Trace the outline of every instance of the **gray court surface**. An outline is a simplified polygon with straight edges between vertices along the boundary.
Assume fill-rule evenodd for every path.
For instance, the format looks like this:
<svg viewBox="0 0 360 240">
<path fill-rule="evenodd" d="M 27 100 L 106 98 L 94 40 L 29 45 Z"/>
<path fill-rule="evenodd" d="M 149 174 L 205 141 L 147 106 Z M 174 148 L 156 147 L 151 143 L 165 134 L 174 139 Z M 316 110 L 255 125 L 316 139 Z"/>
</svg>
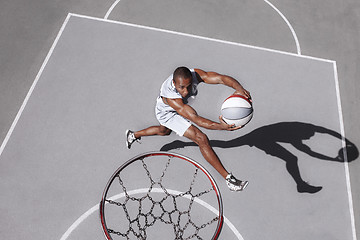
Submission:
<svg viewBox="0 0 360 240">
<path fill-rule="evenodd" d="M 25 108 L 1 156 L 0 171 L 2 178 L 0 185 L 2 214 L 0 230 L 3 239 L 102 239 L 102 234 L 96 209 L 106 182 L 115 169 L 131 157 L 143 152 L 163 150 L 181 153 L 198 161 L 209 170 L 219 185 L 224 200 L 224 216 L 234 225 L 237 235 L 228 225 L 224 226 L 221 239 L 353 239 L 348 191 L 347 164 L 335 159 L 342 145 L 339 135 L 341 131 L 338 103 L 336 65 L 333 61 L 262 49 L 190 35 L 76 15 L 69 15 Z M 249 187 L 242 193 L 231 193 L 221 178 L 202 157 L 198 149 L 187 140 L 173 134 L 167 137 L 148 137 L 128 151 L 124 143 L 124 133 L 127 128 L 137 130 L 157 123 L 154 114 L 154 105 L 161 83 L 179 65 L 220 72 L 235 77 L 252 93 L 255 111 L 253 120 L 242 130 L 230 132 L 204 130 L 226 168 L 240 178 L 249 180 Z M 225 87 L 201 85 L 194 107 L 200 115 L 214 120 L 218 119 L 221 103 L 233 91 Z M 302 179 L 315 186 L 323 186 L 322 190 L 316 194 L 298 193 L 292 174 L 295 167 L 300 171 Z M 89 213 L 80 222 L 75 221 L 85 213 Z M 298 148 L 306 143 L 310 148 Z M 286 163 L 292 166 L 286 169 Z M 293 138 L 283 137 L 288 134 Z"/>
</svg>

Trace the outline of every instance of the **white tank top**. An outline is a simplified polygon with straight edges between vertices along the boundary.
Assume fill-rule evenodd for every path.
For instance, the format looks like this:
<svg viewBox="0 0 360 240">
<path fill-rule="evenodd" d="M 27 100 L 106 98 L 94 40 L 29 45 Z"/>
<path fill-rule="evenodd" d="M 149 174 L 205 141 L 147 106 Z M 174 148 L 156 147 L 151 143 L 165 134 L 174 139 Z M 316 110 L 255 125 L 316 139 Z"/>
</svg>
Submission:
<svg viewBox="0 0 360 240">
<path fill-rule="evenodd" d="M 194 69 L 190 69 L 190 70 L 192 74 L 192 82 L 191 91 L 186 98 L 183 98 L 179 92 L 177 91 L 173 82 L 173 74 L 168 77 L 163 83 L 160 89 L 160 93 L 157 100 L 157 107 L 159 110 L 166 111 L 175 111 L 173 108 L 163 102 L 162 97 L 173 99 L 182 98 L 185 104 L 191 104 L 191 103 L 195 98 L 198 92 L 197 89 L 199 82 L 196 76 L 196 71 L 195 73 Z"/>
</svg>

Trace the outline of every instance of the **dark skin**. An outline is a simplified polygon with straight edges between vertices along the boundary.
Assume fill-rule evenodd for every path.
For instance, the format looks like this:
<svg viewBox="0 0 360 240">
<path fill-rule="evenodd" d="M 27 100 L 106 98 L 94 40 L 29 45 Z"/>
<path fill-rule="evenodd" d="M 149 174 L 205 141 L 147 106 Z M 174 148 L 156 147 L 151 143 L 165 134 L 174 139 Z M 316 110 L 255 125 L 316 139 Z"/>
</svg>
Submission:
<svg viewBox="0 0 360 240">
<path fill-rule="evenodd" d="M 233 131 L 241 128 L 243 126 L 235 127 L 234 125 L 230 125 L 224 122 L 221 116 L 219 118 L 219 122 L 215 122 L 200 116 L 197 113 L 192 107 L 184 103 L 182 98 L 172 99 L 163 97 L 163 101 L 174 109 L 180 115 L 196 124 L 197 126 L 212 130 L 222 130 Z M 228 173 L 221 163 L 218 157 L 210 145 L 208 138 L 198 127 L 191 125 L 183 135 L 198 145 L 203 156 L 225 179 Z M 206 72 L 200 69 L 195 69 L 199 81 L 209 84 L 222 84 L 232 88 L 236 91 L 233 94 L 241 95 L 246 97 L 251 100 L 250 92 L 243 88 L 241 84 L 232 77 L 214 72 Z M 163 125 L 150 127 L 134 133 L 136 137 L 140 137 L 154 135 L 169 135 L 172 131 Z M 184 78 L 180 77 L 173 80 L 176 89 L 184 99 L 189 94 L 192 81 L 192 78 Z"/>
</svg>

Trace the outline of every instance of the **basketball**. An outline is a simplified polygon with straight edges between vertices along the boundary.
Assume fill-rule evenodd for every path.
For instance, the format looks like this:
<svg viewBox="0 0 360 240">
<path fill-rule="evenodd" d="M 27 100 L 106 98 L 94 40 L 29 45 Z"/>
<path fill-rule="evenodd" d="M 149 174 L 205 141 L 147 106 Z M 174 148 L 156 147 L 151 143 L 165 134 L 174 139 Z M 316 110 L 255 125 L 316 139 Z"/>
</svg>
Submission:
<svg viewBox="0 0 360 240">
<path fill-rule="evenodd" d="M 221 114 L 223 119 L 226 123 L 231 125 L 235 123 L 235 127 L 242 126 L 246 125 L 252 118 L 253 114 L 253 110 L 252 103 L 250 100 L 243 96 L 239 95 L 232 95 L 226 99 L 223 103 L 221 107 Z"/>
</svg>

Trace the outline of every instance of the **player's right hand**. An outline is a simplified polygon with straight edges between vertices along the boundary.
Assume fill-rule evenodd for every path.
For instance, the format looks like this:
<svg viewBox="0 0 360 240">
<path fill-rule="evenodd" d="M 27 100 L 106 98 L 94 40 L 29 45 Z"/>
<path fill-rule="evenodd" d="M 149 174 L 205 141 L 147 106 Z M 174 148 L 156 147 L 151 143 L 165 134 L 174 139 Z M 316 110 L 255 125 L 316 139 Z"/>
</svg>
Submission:
<svg viewBox="0 0 360 240">
<path fill-rule="evenodd" d="M 231 124 L 231 125 L 226 123 L 223 119 L 222 116 L 219 116 L 220 123 L 222 127 L 221 129 L 223 130 L 232 131 L 237 130 L 243 127 L 244 126 L 240 126 L 236 127 L 235 124 Z"/>
</svg>

